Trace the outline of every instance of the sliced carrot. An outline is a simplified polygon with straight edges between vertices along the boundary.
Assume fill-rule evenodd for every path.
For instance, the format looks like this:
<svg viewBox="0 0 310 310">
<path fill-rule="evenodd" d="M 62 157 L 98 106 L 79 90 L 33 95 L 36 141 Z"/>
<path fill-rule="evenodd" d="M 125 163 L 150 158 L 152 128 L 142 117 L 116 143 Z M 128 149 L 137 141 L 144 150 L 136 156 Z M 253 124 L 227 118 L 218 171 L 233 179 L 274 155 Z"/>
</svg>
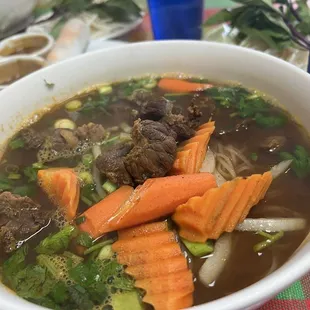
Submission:
<svg viewBox="0 0 310 310">
<path fill-rule="evenodd" d="M 205 242 L 208 238 L 217 239 L 224 231 L 228 232 L 232 232 L 235 228 L 248 214 L 251 208 L 263 198 L 272 181 L 271 173 L 269 172 L 262 175 L 255 174 L 245 179 L 241 178 L 237 178 L 224 184 L 218 188 L 209 189 L 202 197 L 194 197 L 178 207 L 172 217 L 172 218 L 178 225 L 180 229 L 179 233 L 181 237 L 194 242 Z"/>
<path fill-rule="evenodd" d="M 194 174 L 171 176 L 160 178 L 148 179 L 143 185 L 136 189 L 127 201 L 114 215 L 104 228 L 102 226 L 102 232 L 112 231 L 134 226 L 139 224 L 148 222 L 173 213 L 177 206 L 185 202 L 191 197 L 203 195 L 207 190 L 216 186 L 216 182 L 214 176 L 208 173 L 200 173 Z"/>
<path fill-rule="evenodd" d="M 168 222 L 166 221 L 161 221 L 163 222 L 158 222 L 142 225 L 128 229 L 125 229 L 118 232 L 118 240 L 125 239 L 133 238 L 137 237 L 144 236 L 158 232 L 163 231 L 168 231 Z"/>
<path fill-rule="evenodd" d="M 170 291 L 160 294 L 150 295 L 146 295 L 143 299 L 143 301 L 152 305 L 155 309 L 156 310 L 177 310 L 186 308 L 190 307 L 193 303 L 193 299 L 192 292 L 191 290 L 184 289 L 186 290 L 178 291 Z"/>
<path fill-rule="evenodd" d="M 193 284 L 192 280 L 193 276 L 190 270 L 186 269 L 188 270 L 183 270 L 178 272 L 166 274 L 162 277 L 148 278 L 136 281 L 135 284 L 136 287 L 141 288 L 145 290 L 147 294 L 151 295 L 164 293 L 170 290 L 176 291 L 183 290 L 189 290 L 193 289 Z"/>
<path fill-rule="evenodd" d="M 129 198 L 133 191 L 133 188 L 129 186 L 122 186 L 114 192 L 101 201 L 90 208 L 81 215 L 85 217 L 85 221 L 81 224 L 79 226 L 80 229 L 90 234 L 94 239 L 106 232 L 105 228 L 109 220 L 112 216 L 128 198 Z"/>
<path fill-rule="evenodd" d="M 230 196 L 228 201 L 218 219 L 209 237 L 211 239 L 218 239 L 221 234 L 224 230 L 224 227 L 226 227 L 228 221 L 233 211 L 241 196 L 242 195 L 245 188 L 246 180 L 239 177 L 236 181 L 236 186 L 234 191 Z"/>
<path fill-rule="evenodd" d="M 230 232 L 232 232 L 235 228 L 239 222 L 241 216 L 249 204 L 249 209 L 255 205 L 251 203 L 251 198 L 260 178 L 262 178 L 262 176 L 257 174 L 254 174 L 247 179 L 247 182 L 246 187 L 243 193 L 238 202 L 238 203 L 230 217 L 228 223 L 227 222 L 225 231 Z"/>
<path fill-rule="evenodd" d="M 177 243 L 173 242 L 174 243 L 169 243 L 161 245 L 155 248 L 150 248 L 144 251 L 138 252 L 125 253 L 125 252 L 118 253 L 117 259 L 119 263 L 125 265 L 129 266 L 141 264 L 144 264 L 148 262 L 153 262 L 173 257 L 178 256 L 182 253 L 180 248 Z"/>
<path fill-rule="evenodd" d="M 152 305 L 157 310 L 168 309 L 166 310 L 189 308 L 193 303 L 192 293 L 194 289 L 192 272 L 188 269 L 187 261 L 182 252 L 173 232 L 167 231 L 168 227 L 166 221 L 147 224 L 131 228 L 118 232 L 120 239 L 112 245 L 112 249 L 117 253 L 117 261 L 127 266 L 125 272 L 130 275 L 135 279 L 135 286 L 146 291 L 143 301 Z M 162 296 L 166 299 L 161 300 Z"/>
<path fill-rule="evenodd" d="M 80 187 L 77 175 L 75 173 L 72 169 L 66 168 L 51 168 L 49 169 L 39 170 L 37 175 L 39 184 L 53 202 L 63 210 L 67 218 L 67 220 L 71 220 L 75 217 L 79 201 L 80 191 Z"/>
<path fill-rule="evenodd" d="M 166 274 L 176 272 L 187 269 L 187 261 L 183 255 L 178 255 L 180 256 L 170 258 L 165 260 L 149 263 L 133 266 L 128 266 L 126 269 L 126 273 L 135 278 L 136 280 L 141 279 L 149 278 L 158 277 L 162 276 Z"/>
<path fill-rule="evenodd" d="M 209 122 L 199 127 L 194 137 L 186 141 L 182 149 L 177 152 L 176 159 L 171 170 L 171 174 L 186 174 L 195 173 L 199 172 L 206 155 L 207 149 L 208 144 L 211 136 L 215 128 L 214 126 L 215 122 Z"/>
<path fill-rule="evenodd" d="M 158 87 L 162 90 L 166 92 L 173 93 L 185 93 L 190 92 L 201 91 L 205 89 L 213 87 L 213 85 L 209 84 L 198 83 L 190 82 L 178 79 L 168 78 L 163 78 L 158 82 Z"/>
<path fill-rule="evenodd" d="M 142 251 L 146 249 L 146 244 L 151 244 L 154 248 L 167 243 L 174 242 L 176 237 L 174 233 L 170 231 L 162 231 L 160 232 L 156 232 L 156 233 L 129 239 L 121 240 L 113 244 L 113 251 L 118 252 L 116 253 L 125 252 L 138 252 Z"/>
</svg>

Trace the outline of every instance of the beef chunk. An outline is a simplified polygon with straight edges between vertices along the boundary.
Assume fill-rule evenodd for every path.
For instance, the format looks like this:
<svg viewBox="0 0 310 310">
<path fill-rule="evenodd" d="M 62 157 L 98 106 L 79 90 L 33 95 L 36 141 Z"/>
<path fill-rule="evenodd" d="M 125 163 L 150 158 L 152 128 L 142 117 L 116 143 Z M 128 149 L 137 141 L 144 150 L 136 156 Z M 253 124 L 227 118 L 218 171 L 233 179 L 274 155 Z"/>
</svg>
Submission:
<svg viewBox="0 0 310 310">
<path fill-rule="evenodd" d="M 167 126 L 173 131 L 175 132 L 177 141 L 180 142 L 188 139 L 194 135 L 195 131 L 193 128 L 192 129 L 188 120 L 184 115 L 180 114 L 170 114 L 165 117 L 160 121 Z"/>
<path fill-rule="evenodd" d="M 58 152 L 71 149 L 77 146 L 79 141 L 74 131 L 69 129 L 55 129 L 51 138 L 50 139 L 52 147 L 52 149 Z"/>
<path fill-rule="evenodd" d="M 79 138 L 81 140 L 89 140 L 93 142 L 98 142 L 102 141 L 105 137 L 106 133 L 104 128 L 103 126 L 99 124 L 90 123 L 88 124 L 84 124 L 84 125 L 77 128 L 76 130 L 76 134 Z"/>
<path fill-rule="evenodd" d="M 99 156 L 96 161 L 96 165 L 99 171 L 104 175 L 112 182 L 119 185 L 124 184 L 133 185 L 133 181 L 130 174 L 128 172 L 125 167 L 124 161 L 124 157 L 129 153 L 132 148 L 132 144 L 126 143 L 128 144 L 122 144 L 116 145 L 112 147 Z"/>
<path fill-rule="evenodd" d="M 0 245 L 7 254 L 17 248 L 17 242 L 25 239 L 29 237 L 47 223 L 50 214 L 47 211 L 41 210 L 41 206 L 33 201 L 28 197 L 22 197 L 18 195 L 14 195 L 9 192 L 3 192 L 0 196 Z"/>
<path fill-rule="evenodd" d="M 135 102 L 139 107 L 138 117 L 142 119 L 142 120 L 147 119 L 157 121 L 164 117 L 166 115 L 170 113 L 171 113 L 172 108 L 172 104 L 167 100 L 163 97 L 157 96 L 149 92 L 146 92 L 141 90 L 135 92 L 133 98 Z"/>
<path fill-rule="evenodd" d="M 44 136 L 43 134 L 38 132 L 33 129 L 29 128 L 27 128 L 21 131 L 21 136 L 25 144 L 25 147 L 28 149 L 37 149 L 43 144 L 44 140 Z"/>
<path fill-rule="evenodd" d="M 170 134 L 170 130 L 164 124 L 150 120 L 138 120 L 134 123 L 132 135 L 134 146 L 125 159 L 125 167 L 136 183 L 142 183 L 148 178 L 165 176 L 172 166 L 176 155 L 176 141 Z"/>
</svg>

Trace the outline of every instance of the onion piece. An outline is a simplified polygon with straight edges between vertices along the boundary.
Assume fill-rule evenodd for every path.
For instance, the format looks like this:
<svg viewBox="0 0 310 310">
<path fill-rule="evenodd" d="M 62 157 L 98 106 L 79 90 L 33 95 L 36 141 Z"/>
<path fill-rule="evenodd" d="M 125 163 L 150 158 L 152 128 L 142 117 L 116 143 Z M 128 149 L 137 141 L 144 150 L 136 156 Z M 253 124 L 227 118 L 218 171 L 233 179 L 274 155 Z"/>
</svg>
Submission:
<svg viewBox="0 0 310 310">
<path fill-rule="evenodd" d="M 302 218 L 259 218 L 255 219 L 247 218 L 240 224 L 236 228 L 237 231 L 247 231 L 251 232 L 264 231 L 270 232 L 289 231 L 303 230 L 306 226 L 306 220 Z"/>
<path fill-rule="evenodd" d="M 285 160 L 283 161 L 282 161 L 278 164 L 272 167 L 270 171 L 272 175 L 273 179 L 275 179 L 281 175 L 281 174 L 285 173 L 290 166 L 293 160 Z"/>
<path fill-rule="evenodd" d="M 215 245 L 214 251 L 212 256 L 206 260 L 202 266 L 199 271 L 199 278 L 202 283 L 206 286 L 213 286 L 215 281 L 217 280 L 223 270 L 228 259 L 231 253 L 232 247 L 232 233 L 224 233 L 218 240 Z"/>
<path fill-rule="evenodd" d="M 200 172 L 206 172 L 213 173 L 215 169 L 215 156 L 213 152 L 212 152 L 210 148 L 207 151 L 206 155 L 201 167 Z"/>
<path fill-rule="evenodd" d="M 94 161 L 92 171 L 93 179 L 95 184 L 96 190 L 100 198 L 104 198 L 106 195 L 105 191 L 103 190 L 100 178 L 100 173 L 95 163 L 96 158 L 101 155 L 101 149 L 99 145 L 94 145 L 92 148 L 92 152 L 94 157 Z"/>
<path fill-rule="evenodd" d="M 213 174 L 216 180 L 217 186 L 219 187 L 227 181 L 215 168 L 215 172 L 214 170 Z"/>
</svg>

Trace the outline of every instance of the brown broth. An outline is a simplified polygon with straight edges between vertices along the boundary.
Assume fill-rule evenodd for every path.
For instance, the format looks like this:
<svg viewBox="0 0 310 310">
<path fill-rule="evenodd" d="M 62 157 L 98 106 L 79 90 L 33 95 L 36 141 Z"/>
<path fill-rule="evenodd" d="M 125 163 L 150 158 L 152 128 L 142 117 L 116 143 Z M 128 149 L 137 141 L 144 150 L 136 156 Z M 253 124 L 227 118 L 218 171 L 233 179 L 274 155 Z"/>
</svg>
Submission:
<svg viewBox="0 0 310 310">
<path fill-rule="evenodd" d="M 309 229 L 309 220 L 306 229 L 301 231 L 285 233 L 283 238 L 278 241 L 272 246 L 267 248 L 261 253 L 253 252 L 253 246 L 263 240 L 258 234 L 247 232 L 233 232 L 233 248 L 232 255 L 228 261 L 224 271 L 213 287 L 206 288 L 198 279 L 198 271 L 205 259 L 192 258 L 193 271 L 196 279 L 194 297 L 195 305 L 203 303 L 223 297 L 248 286 L 265 277 L 273 266 L 272 271 L 284 264 L 297 248 L 305 237 Z M 310 142 L 302 127 L 300 127 L 290 117 L 286 125 L 277 129 L 263 129 L 252 123 L 247 131 L 232 132 L 219 138 L 211 137 L 212 142 L 220 141 L 225 145 L 230 144 L 239 149 L 244 149 L 244 154 L 248 159 L 250 154 L 255 152 L 258 156 L 257 162 L 253 162 L 254 168 L 253 173 L 261 173 L 267 171 L 272 166 L 280 161 L 279 157 L 275 154 L 269 154 L 259 148 L 259 142 L 269 136 L 281 135 L 288 138 L 286 149 L 292 151 L 296 145 L 303 145 L 306 149 L 310 150 Z M 290 215 L 279 210 L 268 212 L 268 206 L 281 206 L 298 213 L 300 217 L 310 219 L 310 210 L 309 206 L 310 194 L 310 178 L 300 180 L 290 171 L 274 182 L 269 191 L 279 191 L 280 195 L 272 196 L 267 194 L 265 199 L 252 209 L 249 217 L 285 217 Z M 79 114 L 75 121 L 78 126 L 90 122 L 99 123 L 106 127 L 118 126 L 122 122 L 130 122 L 130 114 L 124 107 L 129 103 L 122 99 L 118 99 L 107 108 L 108 115 L 104 112 L 99 112 L 92 116 L 87 116 Z M 52 126 L 55 120 L 61 118 L 67 118 L 73 115 L 68 113 L 61 105 L 51 112 L 47 114 L 37 123 L 32 126 L 35 130 L 40 131 Z M 3 156 L 11 163 L 24 167 L 36 161 L 36 152 L 27 150 L 27 157 L 24 151 L 17 150 L 9 151 Z M 216 128 L 226 130 L 231 128 L 239 122 L 240 118 L 231 116 L 231 109 L 218 108 L 213 118 L 216 123 Z M 34 199 L 46 209 L 55 209 L 40 188 L 37 189 Z M 174 106 L 185 109 L 189 106 L 192 96 L 175 97 Z M 49 233 L 57 230 L 51 225 L 31 240 L 31 246 L 35 245 Z M 66 160 L 58 160 L 49 164 L 51 166 L 65 166 L 74 167 L 79 159 L 68 159 Z M 209 108 L 202 108 L 203 116 L 200 123 L 208 122 L 210 116 Z M 77 98 L 84 101 L 91 97 L 96 96 L 95 91 L 89 95 L 85 94 Z M 81 202 L 79 208 L 80 213 L 88 207 Z M 112 96 L 117 94 L 118 87 L 116 83 Z M 0 262 L 7 257 L 0 253 Z M 271 106 L 271 110 L 278 111 L 278 108 Z M 154 91 L 162 94 L 160 90 L 156 89 Z"/>
</svg>

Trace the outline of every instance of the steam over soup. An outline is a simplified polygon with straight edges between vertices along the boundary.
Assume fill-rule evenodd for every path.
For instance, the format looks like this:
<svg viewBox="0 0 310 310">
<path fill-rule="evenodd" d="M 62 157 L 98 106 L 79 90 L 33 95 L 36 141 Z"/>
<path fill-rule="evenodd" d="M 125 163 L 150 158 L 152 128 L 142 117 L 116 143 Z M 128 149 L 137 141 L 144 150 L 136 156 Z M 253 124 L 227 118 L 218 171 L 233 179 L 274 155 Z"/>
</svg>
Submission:
<svg viewBox="0 0 310 310">
<path fill-rule="evenodd" d="M 104 85 L 57 105 L 36 123 L 18 132 L 9 142 L 0 167 L 0 257 L 2 282 L 22 297 L 34 303 L 53 309 L 180 309 L 207 302 L 225 296 L 250 285 L 266 276 L 282 265 L 299 246 L 309 231 L 310 169 L 309 140 L 302 127 L 295 122 L 289 114 L 270 102 L 264 94 L 235 85 L 194 78 L 182 79 L 154 77 L 145 77 Z"/>
</svg>

